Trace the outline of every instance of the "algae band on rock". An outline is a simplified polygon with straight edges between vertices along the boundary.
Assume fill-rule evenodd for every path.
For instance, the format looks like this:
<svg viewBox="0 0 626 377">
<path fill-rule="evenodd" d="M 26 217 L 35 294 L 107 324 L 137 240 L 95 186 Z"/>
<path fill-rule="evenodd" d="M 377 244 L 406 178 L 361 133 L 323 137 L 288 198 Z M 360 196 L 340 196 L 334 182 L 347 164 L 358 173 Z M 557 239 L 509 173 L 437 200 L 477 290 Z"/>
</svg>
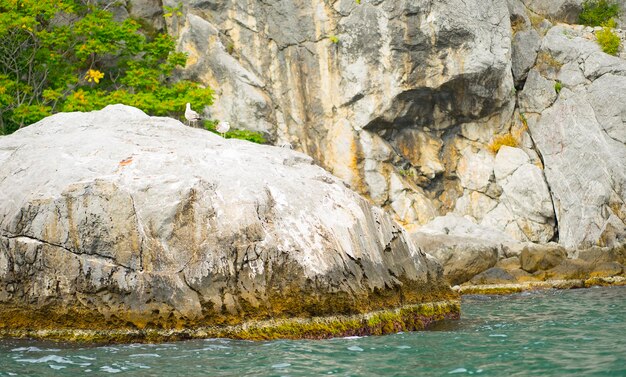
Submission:
<svg viewBox="0 0 626 377">
<path fill-rule="evenodd" d="M 257 338 L 288 337 L 321 337 L 420 329 L 433 320 L 459 316 L 458 298 L 443 279 L 441 266 L 410 243 L 403 230 L 380 209 L 372 206 L 333 176 L 313 164 L 312 159 L 294 151 L 221 138 L 203 130 L 189 128 L 172 119 L 151 117 L 136 109 L 115 104 L 97 112 L 57 114 L 0 140 L 0 334 L 7 336 L 32 336 L 95 340 L 160 340 L 202 336 L 221 336 Z"/>
</svg>

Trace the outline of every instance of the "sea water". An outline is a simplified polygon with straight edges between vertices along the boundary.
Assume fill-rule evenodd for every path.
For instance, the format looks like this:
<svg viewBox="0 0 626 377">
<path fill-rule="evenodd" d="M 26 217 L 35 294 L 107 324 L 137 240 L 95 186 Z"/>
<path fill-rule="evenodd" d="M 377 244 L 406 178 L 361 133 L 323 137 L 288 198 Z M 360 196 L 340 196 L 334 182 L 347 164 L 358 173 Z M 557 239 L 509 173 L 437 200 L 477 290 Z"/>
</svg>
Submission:
<svg viewBox="0 0 626 377">
<path fill-rule="evenodd" d="M 626 376 L 626 286 L 580 290 L 530 292 L 505 296 L 464 296 L 462 303 L 462 320 L 441 323 L 427 331 L 376 337 L 357 337 L 315 341 L 287 341 L 255 342 L 213 339 L 160 344 L 143 344 L 92 346 L 21 340 L 0 340 L 0 376 L 70 376 L 93 375 L 162 376 L 445 376 L 449 375 L 506 376 Z"/>
</svg>

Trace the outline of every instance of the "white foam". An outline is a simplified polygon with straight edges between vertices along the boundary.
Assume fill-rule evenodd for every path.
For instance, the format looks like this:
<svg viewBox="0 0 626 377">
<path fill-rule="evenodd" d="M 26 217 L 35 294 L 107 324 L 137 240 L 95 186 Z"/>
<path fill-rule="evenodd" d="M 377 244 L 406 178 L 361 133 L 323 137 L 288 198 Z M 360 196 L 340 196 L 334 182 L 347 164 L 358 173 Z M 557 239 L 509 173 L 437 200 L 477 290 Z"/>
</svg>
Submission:
<svg viewBox="0 0 626 377">
<path fill-rule="evenodd" d="M 100 368 L 101 371 L 109 373 L 118 373 L 123 371 L 120 369 L 115 368 L 108 366 L 104 366 Z"/>
<path fill-rule="evenodd" d="M 157 358 L 162 357 L 158 354 L 151 353 L 147 353 L 145 354 L 133 354 L 128 356 L 131 357 L 152 357 Z"/>
<path fill-rule="evenodd" d="M 36 347 L 33 346 L 29 347 L 23 347 L 17 348 L 10 350 L 13 352 L 57 352 L 61 350 L 59 349 L 43 349 Z"/>
<path fill-rule="evenodd" d="M 277 369 L 281 369 L 286 368 L 292 365 L 289 363 L 278 363 L 280 364 L 276 364 L 272 365 L 272 368 Z"/>
<path fill-rule="evenodd" d="M 467 369 L 463 368 L 458 368 L 453 370 L 447 373 L 450 374 L 455 374 L 462 373 L 466 373 L 468 372 Z"/>
<path fill-rule="evenodd" d="M 16 361 L 20 362 L 35 363 L 43 363 L 54 362 L 62 364 L 73 364 L 75 363 L 66 358 L 60 356 L 54 355 L 49 355 L 36 359 L 17 359 Z"/>
</svg>

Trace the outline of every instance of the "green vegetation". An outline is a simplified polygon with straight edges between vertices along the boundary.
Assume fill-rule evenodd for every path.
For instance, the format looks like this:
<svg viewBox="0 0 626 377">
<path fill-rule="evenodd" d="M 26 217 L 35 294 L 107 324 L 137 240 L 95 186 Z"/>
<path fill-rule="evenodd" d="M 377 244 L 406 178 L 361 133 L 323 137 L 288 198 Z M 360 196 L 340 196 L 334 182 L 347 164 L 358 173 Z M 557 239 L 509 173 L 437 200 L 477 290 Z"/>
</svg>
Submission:
<svg viewBox="0 0 626 377">
<path fill-rule="evenodd" d="M 620 47 L 620 38 L 613 30 L 616 26 L 615 18 L 619 15 L 620 9 L 619 5 L 613 1 L 605 0 L 586 0 L 583 4 L 583 9 L 579 17 L 579 23 L 590 26 L 602 26 L 602 30 L 596 32 L 597 41 L 604 52 L 611 55 L 617 55 Z"/>
<path fill-rule="evenodd" d="M 613 55 L 617 55 L 619 50 L 621 41 L 619 36 L 613 31 L 616 25 L 615 21 L 612 19 L 603 25 L 602 30 L 596 32 L 597 41 L 603 51 L 608 54 Z"/>
<path fill-rule="evenodd" d="M 415 170 L 411 168 L 409 169 L 398 169 L 398 174 L 399 174 L 404 177 L 413 178 L 413 179 L 417 178 L 417 174 Z"/>
<path fill-rule="evenodd" d="M 166 18 L 170 18 L 176 16 L 176 17 L 180 17 L 183 15 L 182 10 L 182 3 L 179 3 L 176 7 L 164 6 L 164 17 Z"/>
<path fill-rule="evenodd" d="M 560 81 L 556 81 L 554 87 L 556 93 L 559 94 L 562 89 L 562 87 L 563 87 L 561 82 Z"/>
<path fill-rule="evenodd" d="M 618 5 L 612 1 L 604 0 L 586 0 L 583 4 L 583 9 L 579 16 L 579 20 L 580 24 L 591 26 L 601 26 L 618 16 L 620 10 Z"/>
<path fill-rule="evenodd" d="M 245 140 L 255 143 L 260 144 L 267 144 L 268 142 L 262 133 L 258 132 L 241 129 L 232 129 L 226 133 L 225 136 L 228 140 L 229 138 Z M 216 130 L 216 127 L 218 123 L 217 121 L 204 121 L 204 128 L 209 131 L 214 133 L 219 134 Z"/>
<path fill-rule="evenodd" d="M 0 0 L 0 134 L 9 134 L 56 112 L 65 111 L 91 111 L 113 103 L 120 103 L 137 107 L 151 115 L 181 116 L 187 101 L 200 110 L 212 103 L 212 90 L 188 81 L 172 81 L 171 77 L 175 69 L 186 64 L 187 55 L 175 52 L 175 41 L 166 34 L 143 33 L 139 22 L 129 19 L 116 23 L 111 13 L 79 0 Z"/>
</svg>

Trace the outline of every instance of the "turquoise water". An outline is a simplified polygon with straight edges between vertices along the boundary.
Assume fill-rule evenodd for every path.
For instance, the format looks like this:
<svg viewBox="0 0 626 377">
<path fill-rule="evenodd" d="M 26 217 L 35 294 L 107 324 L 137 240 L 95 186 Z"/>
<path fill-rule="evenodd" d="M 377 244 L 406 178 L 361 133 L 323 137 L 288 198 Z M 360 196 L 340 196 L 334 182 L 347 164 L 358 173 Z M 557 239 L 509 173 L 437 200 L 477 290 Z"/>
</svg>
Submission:
<svg viewBox="0 0 626 377">
<path fill-rule="evenodd" d="M 0 341 L 0 376 L 63 376 L 116 374 L 134 376 L 422 376 L 463 375 L 498 376 L 626 376 L 626 287 L 564 291 L 549 291 L 526 293 L 502 297 L 484 296 L 465 296 L 462 305 L 463 317 L 460 321 L 444 323 L 429 331 L 416 333 L 403 333 L 381 337 L 346 338 L 321 341 L 290 341 L 254 342 L 223 340 L 206 340 L 154 345 L 142 344 L 89 347 L 42 342 L 7 340 Z"/>
</svg>

